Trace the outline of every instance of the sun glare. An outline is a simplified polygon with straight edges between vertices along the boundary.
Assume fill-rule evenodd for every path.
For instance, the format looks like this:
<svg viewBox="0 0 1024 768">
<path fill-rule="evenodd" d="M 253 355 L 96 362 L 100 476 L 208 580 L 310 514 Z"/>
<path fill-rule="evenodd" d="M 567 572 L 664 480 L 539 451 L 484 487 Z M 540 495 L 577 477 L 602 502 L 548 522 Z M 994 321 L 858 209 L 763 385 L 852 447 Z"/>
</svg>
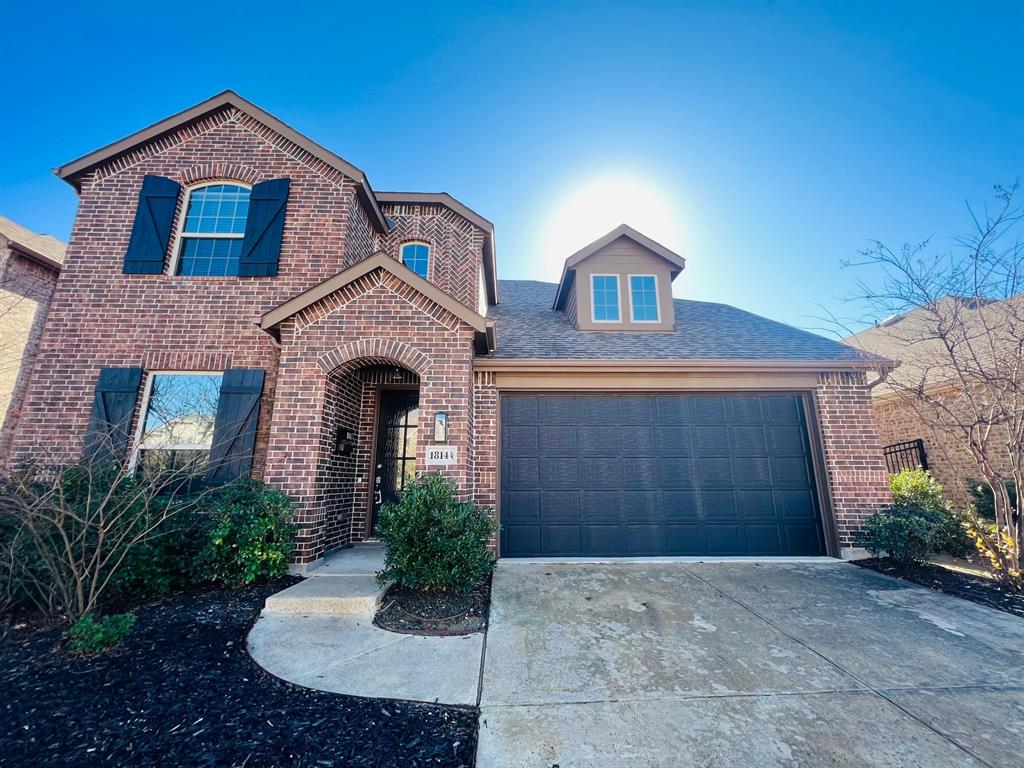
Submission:
<svg viewBox="0 0 1024 768">
<path fill-rule="evenodd" d="M 541 250 L 544 255 L 546 273 L 557 273 L 567 257 L 619 225 L 625 223 L 669 248 L 682 250 L 682 232 L 679 205 L 667 191 L 654 181 L 635 175 L 610 173 L 592 177 L 571 188 L 551 206 L 549 217 L 543 231 Z"/>
</svg>

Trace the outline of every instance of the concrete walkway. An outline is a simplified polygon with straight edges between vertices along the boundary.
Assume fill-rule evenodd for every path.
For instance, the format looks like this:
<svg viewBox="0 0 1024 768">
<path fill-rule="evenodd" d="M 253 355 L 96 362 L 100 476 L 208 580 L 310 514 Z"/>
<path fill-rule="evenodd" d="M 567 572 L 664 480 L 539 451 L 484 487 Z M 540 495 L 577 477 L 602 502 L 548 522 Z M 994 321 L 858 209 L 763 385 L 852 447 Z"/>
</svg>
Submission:
<svg viewBox="0 0 1024 768">
<path fill-rule="evenodd" d="M 847 564 L 626 563 L 583 565 L 522 563 L 504 560 L 495 574 L 483 677 L 478 768 L 684 766 L 899 766 L 1019 768 L 1024 751 L 1024 620 Z"/>
<path fill-rule="evenodd" d="M 484 634 L 455 637 L 429 637 L 392 633 L 371 624 L 381 592 L 374 575 L 382 566 L 383 551 L 375 545 L 361 545 L 334 555 L 301 582 L 268 598 L 265 608 L 248 637 L 248 650 L 255 661 L 273 675 L 301 686 L 350 695 L 465 705 L 477 705 Z"/>
</svg>

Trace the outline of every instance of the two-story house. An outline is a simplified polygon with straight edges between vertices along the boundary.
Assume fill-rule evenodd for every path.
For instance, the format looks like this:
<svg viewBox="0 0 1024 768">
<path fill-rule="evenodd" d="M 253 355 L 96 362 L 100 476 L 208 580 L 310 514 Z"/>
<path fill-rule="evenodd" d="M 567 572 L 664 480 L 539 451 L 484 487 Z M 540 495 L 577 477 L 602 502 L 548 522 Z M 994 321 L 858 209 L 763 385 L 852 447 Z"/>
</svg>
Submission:
<svg viewBox="0 0 1024 768">
<path fill-rule="evenodd" d="M 685 268 L 684 258 L 624 225 L 566 259 L 560 283 L 497 280 L 494 228 L 488 220 L 445 193 L 376 192 L 362 171 L 230 90 L 57 169 L 81 199 L 14 452 L 21 461 L 67 461 L 86 454 L 112 457 L 138 468 L 201 464 L 212 480 L 229 480 L 251 472 L 294 498 L 300 531 L 296 562 L 309 565 L 329 551 L 372 536 L 375 515 L 416 473 L 438 470 L 454 480 L 464 496 L 493 511 L 499 522 L 498 548 L 501 556 L 814 555 L 846 552 L 861 521 L 887 499 L 886 478 L 864 379 L 879 360 L 849 347 L 725 305 L 674 299 L 671 290 Z"/>
</svg>

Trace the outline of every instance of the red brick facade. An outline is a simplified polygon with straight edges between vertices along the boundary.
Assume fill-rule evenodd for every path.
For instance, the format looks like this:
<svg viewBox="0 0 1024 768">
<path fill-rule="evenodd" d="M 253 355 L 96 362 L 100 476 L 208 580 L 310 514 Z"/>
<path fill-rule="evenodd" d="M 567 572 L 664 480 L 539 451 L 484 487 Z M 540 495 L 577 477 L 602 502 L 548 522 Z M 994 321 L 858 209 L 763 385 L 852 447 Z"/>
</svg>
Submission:
<svg viewBox="0 0 1024 768">
<path fill-rule="evenodd" d="M 834 520 L 840 548 L 854 547 L 853 537 L 865 517 L 890 501 L 888 478 L 872 413 L 870 394 L 866 387 L 866 375 L 861 372 L 833 372 L 819 374 L 819 385 L 816 391 L 817 413 L 824 451 L 831 494 Z"/>
<path fill-rule="evenodd" d="M 52 309 L 40 343 L 39 362 L 12 450 L 16 461 L 69 461 L 80 455 L 98 373 L 104 367 L 141 366 L 147 375 L 154 371 L 219 371 L 228 368 L 262 368 L 266 373 L 253 463 L 254 473 L 294 499 L 300 529 L 296 560 L 306 564 L 367 534 L 376 410 L 382 384 L 418 384 L 421 416 L 416 469 L 425 470 L 433 416 L 441 410 L 449 415 L 449 445 L 458 452 L 458 462 L 444 469 L 467 499 L 497 511 L 498 391 L 494 373 L 474 370 L 474 346 L 481 332 L 391 272 L 377 268 L 280 322 L 275 337 L 257 325 L 265 313 L 380 250 L 397 259 L 405 241 L 431 244 L 430 282 L 475 313 L 480 299 L 480 278 L 488 233 L 445 204 L 392 202 L 381 207 L 392 228 L 381 232 L 360 183 L 239 109 L 227 108 L 139 146 L 92 169 L 80 179 L 80 204 Z M 291 179 L 277 276 L 255 278 L 122 274 L 122 262 L 132 228 L 139 188 L 146 173 L 169 177 L 183 186 L 219 178 L 250 184 L 282 176 Z M 848 547 L 859 520 L 885 499 L 885 477 L 862 374 L 822 374 L 817 403 L 840 543 Z M 347 455 L 336 450 L 339 427 L 355 435 L 355 449 Z"/>
</svg>

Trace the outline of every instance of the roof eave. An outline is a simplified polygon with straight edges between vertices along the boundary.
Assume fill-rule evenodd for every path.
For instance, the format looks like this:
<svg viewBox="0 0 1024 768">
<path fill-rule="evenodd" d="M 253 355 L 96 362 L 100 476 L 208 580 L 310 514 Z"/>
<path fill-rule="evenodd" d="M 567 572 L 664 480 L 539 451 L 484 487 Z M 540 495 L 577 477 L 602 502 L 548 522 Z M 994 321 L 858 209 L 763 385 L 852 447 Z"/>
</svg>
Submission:
<svg viewBox="0 0 1024 768">
<path fill-rule="evenodd" d="M 476 361 L 477 367 L 482 370 L 542 370 L 550 372 L 593 372 L 614 370 L 629 371 L 747 371 L 751 372 L 796 371 L 878 371 L 882 360 L 788 360 L 784 359 L 764 360 L 740 359 L 539 359 L 489 358 Z"/>
</svg>

